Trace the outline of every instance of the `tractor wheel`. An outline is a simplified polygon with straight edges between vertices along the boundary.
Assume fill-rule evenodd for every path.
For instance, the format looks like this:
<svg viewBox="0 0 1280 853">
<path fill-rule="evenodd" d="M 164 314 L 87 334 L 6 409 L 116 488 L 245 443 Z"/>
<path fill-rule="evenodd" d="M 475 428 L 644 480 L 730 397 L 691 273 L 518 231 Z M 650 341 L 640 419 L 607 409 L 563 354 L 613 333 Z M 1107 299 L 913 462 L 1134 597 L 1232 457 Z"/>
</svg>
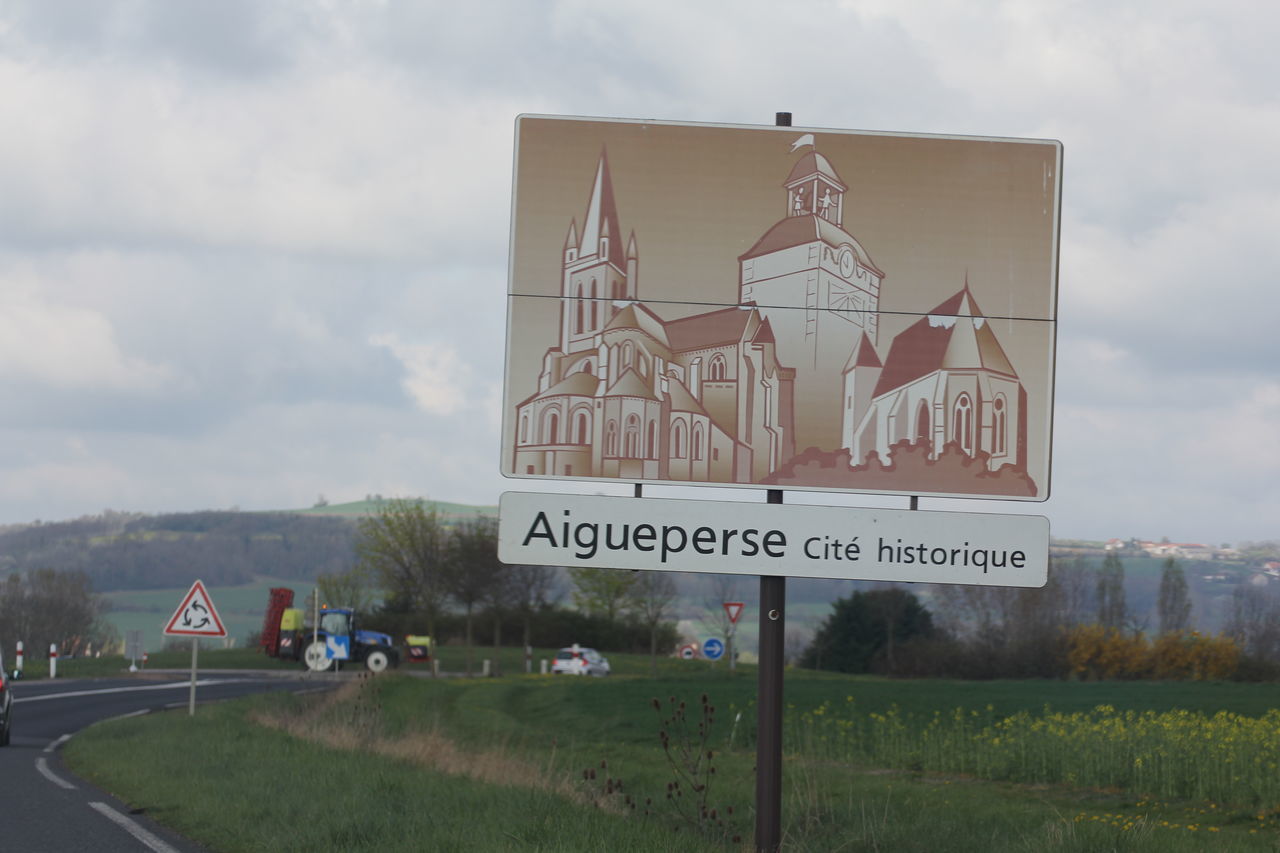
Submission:
<svg viewBox="0 0 1280 853">
<path fill-rule="evenodd" d="M 373 650 L 367 653 L 365 660 L 365 665 L 369 672 L 378 673 L 385 671 L 390 666 L 390 659 L 388 653 L 382 650 Z"/>
<path fill-rule="evenodd" d="M 317 672 L 329 671 L 333 666 L 333 660 L 326 657 L 326 643 L 318 640 L 307 645 L 304 654 L 304 660 L 307 667 L 310 671 Z"/>
</svg>

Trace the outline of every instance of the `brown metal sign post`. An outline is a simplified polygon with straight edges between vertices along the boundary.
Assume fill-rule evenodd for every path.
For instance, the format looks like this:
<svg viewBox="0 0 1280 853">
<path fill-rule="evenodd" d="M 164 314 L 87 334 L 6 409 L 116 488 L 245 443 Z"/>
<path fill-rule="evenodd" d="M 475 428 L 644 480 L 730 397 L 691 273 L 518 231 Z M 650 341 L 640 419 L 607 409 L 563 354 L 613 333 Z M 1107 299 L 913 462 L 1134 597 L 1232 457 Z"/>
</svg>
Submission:
<svg viewBox="0 0 1280 853">
<path fill-rule="evenodd" d="M 786 577 L 761 575 L 760 580 L 760 615 L 757 720 L 756 848 L 760 851 L 777 851 L 781 841 L 782 712 Z M 768 490 L 768 504 L 782 504 L 782 490 Z M 779 125 L 785 115 L 789 124 L 790 114 L 779 114 Z"/>
<path fill-rule="evenodd" d="M 758 851 L 777 851 L 781 842 L 782 713 L 786 583 L 785 576 L 761 575 L 760 580 L 760 611 L 757 719 L 756 847 Z M 782 504 L 783 490 L 770 488 L 767 493 L 767 503 Z M 791 126 L 793 116 L 788 112 L 778 112 L 776 116 L 776 126 Z"/>
</svg>

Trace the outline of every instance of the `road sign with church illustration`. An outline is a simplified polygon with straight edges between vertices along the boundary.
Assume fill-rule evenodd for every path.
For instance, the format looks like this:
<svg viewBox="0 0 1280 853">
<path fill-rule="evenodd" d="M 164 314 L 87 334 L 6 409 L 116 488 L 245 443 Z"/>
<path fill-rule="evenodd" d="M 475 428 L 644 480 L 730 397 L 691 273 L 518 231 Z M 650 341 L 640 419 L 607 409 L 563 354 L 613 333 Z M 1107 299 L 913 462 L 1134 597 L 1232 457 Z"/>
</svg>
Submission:
<svg viewBox="0 0 1280 853">
<path fill-rule="evenodd" d="M 825 130 L 521 116 L 517 128 L 502 470 L 507 476 L 1036 500 L 1048 498 L 1055 339 L 1061 145 L 1054 141 L 904 135 Z"/>
</svg>

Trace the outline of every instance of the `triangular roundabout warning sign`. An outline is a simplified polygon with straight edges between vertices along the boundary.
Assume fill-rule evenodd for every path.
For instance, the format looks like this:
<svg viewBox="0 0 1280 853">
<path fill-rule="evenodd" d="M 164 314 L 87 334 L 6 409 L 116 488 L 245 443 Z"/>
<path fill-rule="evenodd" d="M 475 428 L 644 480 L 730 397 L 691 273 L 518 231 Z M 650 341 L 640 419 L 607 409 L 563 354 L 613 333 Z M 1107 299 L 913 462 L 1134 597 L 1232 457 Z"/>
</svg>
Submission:
<svg viewBox="0 0 1280 853">
<path fill-rule="evenodd" d="M 163 632 L 164 635 L 204 637 L 226 637 L 227 632 L 207 591 L 200 580 L 196 580 L 167 624 Z"/>
</svg>

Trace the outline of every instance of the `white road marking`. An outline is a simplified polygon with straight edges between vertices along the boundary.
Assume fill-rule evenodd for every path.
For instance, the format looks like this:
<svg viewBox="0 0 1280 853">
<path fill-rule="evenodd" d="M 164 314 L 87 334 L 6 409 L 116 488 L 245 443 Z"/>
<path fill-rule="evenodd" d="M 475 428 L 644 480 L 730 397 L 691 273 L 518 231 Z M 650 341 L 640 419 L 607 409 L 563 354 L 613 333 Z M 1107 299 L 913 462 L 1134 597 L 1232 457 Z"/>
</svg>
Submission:
<svg viewBox="0 0 1280 853">
<path fill-rule="evenodd" d="M 155 853 L 179 853 L 179 851 L 126 816 L 102 802 L 92 802 L 88 805 L 118 825 Z"/>
<path fill-rule="evenodd" d="M 36 760 L 36 769 L 49 780 L 60 787 L 69 790 L 76 790 L 77 786 L 61 778 L 52 772 L 48 767 L 46 758 L 41 757 Z"/>
<path fill-rule="evenodd" d="M 50 753 L 54 751 L 69 740 L 73 736 L 70 734 L 65 734 L 48 744 L 43 750 L 44 753 Z"/>
<path fill-rule="evenodd" d="M 128 692 L 150 691 L 183 688 L 190 688 L 192 682 L 187 681 L 153 685 L 106 688 L 91 690 L 69 691 L 38 696 L 14 697 L 15 703 L 43 701 L 57 699 Z M 250 682 L 255 679 L 210 679 L 197 681 L 197 687 Z"/>
</svg>

